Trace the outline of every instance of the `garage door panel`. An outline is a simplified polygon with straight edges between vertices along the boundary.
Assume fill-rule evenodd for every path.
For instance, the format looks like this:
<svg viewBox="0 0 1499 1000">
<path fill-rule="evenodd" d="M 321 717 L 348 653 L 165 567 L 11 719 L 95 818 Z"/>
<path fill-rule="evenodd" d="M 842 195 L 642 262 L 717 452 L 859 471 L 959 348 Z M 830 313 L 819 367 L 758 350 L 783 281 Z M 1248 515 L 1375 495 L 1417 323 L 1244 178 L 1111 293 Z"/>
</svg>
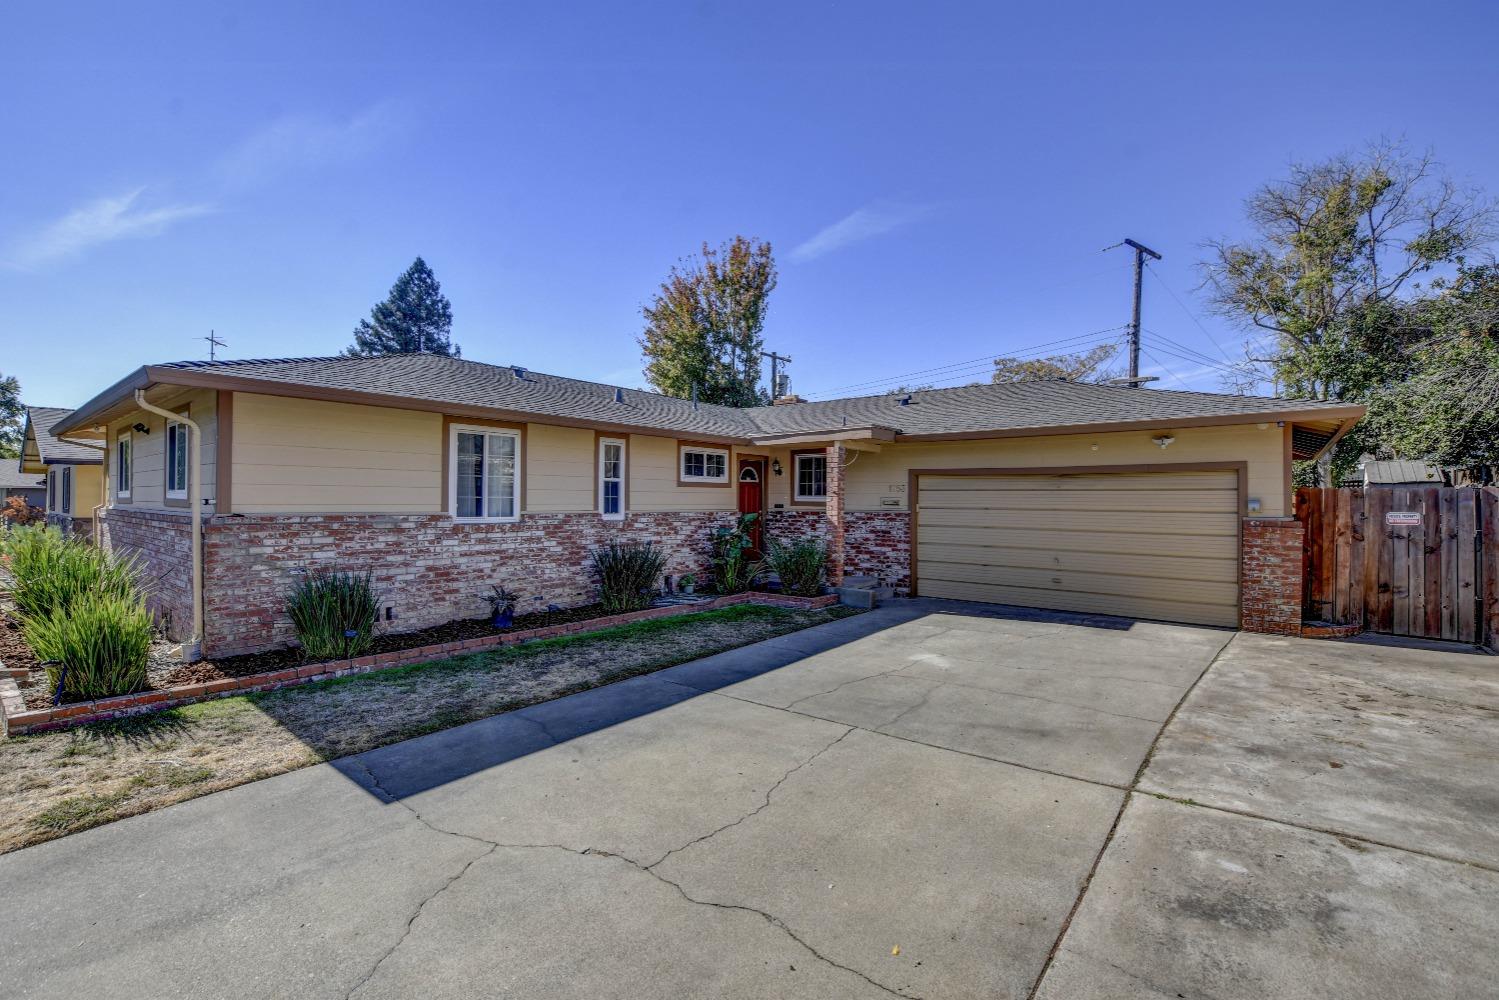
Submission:
<svg viewBox="0 0 1499 1000">
<path fill-rule="evenodd" d="M 920 529 L 922 554 L 932 545 L 971 546 L 995 548 L 1032 549 L 1047 552 L 1062 550 L 1112 554 L 1149 556 L 1164 553 L 1166 543 L 1159 534 L 1137 534 L 1103 531 L 1082 531 L 932 526 L 922 523 Z M 1235 560 L 1238 548 L 1237 532 L 1214 535 L 1180 535 L 1169 538 L 1169 552 L 1173 555 L 1203 559 Z"/>
<path fill-rule="evenodd" d="M 1054 549 L 1020 548 L 937 543 L 929 541 L 920 548 L 921 563 L 946 563 L 991 567 L 1061 571 L 1071 573 L 1094 573 L 1237 584 L 1236 565 L 1228 559 L 1194 557 L 1177 554 L 1162 555 L 1159 545 L 1140 553 L 1108 553 L 1093 551 L 1067 551 Z"/>
<path fill-rule="evenodd" d="M 1235 627 L 1238 622 L 1237 606 L 1219 606 L 1172 601 L 1156 601 L 1135 597 L 1124 597 L 1077 592 L 1065 592 L 953 582 L 933 582 L 930 588 L 924 580 L 921 584 L 921 594 L 930 597 L 1062 610 L 1093 614 L 1105 614 L 1226 627 Z"/>
<path fill-rule="evenodd" d="M 920 475 L 917 493 L 917 592 L 929 596 L 1229 626 L 1237 624 L 1239 595 L 1238 562 L 1241 501 L 1236 471 L 1208 472 L 1141 472 L 1077 474 Z"/>
<path fill-rule="evenodd" d="M 1007 586 L 1050 592 L 1073 591 L 1164 601 L 1193 601 L 1212 604 L 1233 604 L 1237 598 L 1237 582 L 1214 582 L 1092 572 L 1038 569 L 1021 567 L 929 562 L 923 559 L 918 568 L 920 580 Z"/>
<path fill-rule="evenodd" d="M 950 509 L 1049 510 L 1164 512 L 1208 512 L 1237 514 L 1237 490 L 1155 490 L 1151 491 L 1087 490 L 1072 492 L 1006 490 L 934 491 L 922 489 L 919 501 L 924 510 L 933 511 Z"/>
<path fill-rule="evenodd" d="M 1067 511 L 1066 526 L 1068 530 L 1136 533 L 1237 536 L 1237 517 L 1220 514 L 1111 511 Z M 1059 528 L 1062 512 L 1051 510 L 1036 511 L 929 509 L 922 505 L 918 522 L 921 528 L 946 526 L 959 527 L 1037 529 L 1044 530 Z"/>
<path fill-rule="evenodd" d="M 1213 471 L 1192 473 L 1132 473 L 1048 474 L 1021 474 L 990 476 L 946 476 L 939 474 L 924 474 L 919 478 L 922 490 L 941 491 L 970 491 L 978 489 L 1067 492 L 1090 490 L 1121 491 L 1157 491 L 1162 489 L 1162 475 L 1168 475 L 1184 488 L 1238 491 L 1238 477 L 1236 472 Z"/>
</svg>

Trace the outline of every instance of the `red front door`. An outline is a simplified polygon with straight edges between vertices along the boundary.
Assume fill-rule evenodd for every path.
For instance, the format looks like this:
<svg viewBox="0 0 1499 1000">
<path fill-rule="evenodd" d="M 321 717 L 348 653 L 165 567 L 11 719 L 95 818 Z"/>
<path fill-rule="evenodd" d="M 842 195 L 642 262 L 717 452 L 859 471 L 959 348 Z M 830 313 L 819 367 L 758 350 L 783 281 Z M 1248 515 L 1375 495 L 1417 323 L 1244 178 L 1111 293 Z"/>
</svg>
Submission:
<svg viewBox="0 0 1499 1000">
<path fill-rule="evenodd" d="M 738 485 L 738 509 L 741 514 L 751 513 L 762 515 L 756 518 L 750 529 L 752 544 L 757 556 L 763 547 L 763 502 L 762 463 L 758 461 L 746 461 L 741 464 Z"/>
</svg>

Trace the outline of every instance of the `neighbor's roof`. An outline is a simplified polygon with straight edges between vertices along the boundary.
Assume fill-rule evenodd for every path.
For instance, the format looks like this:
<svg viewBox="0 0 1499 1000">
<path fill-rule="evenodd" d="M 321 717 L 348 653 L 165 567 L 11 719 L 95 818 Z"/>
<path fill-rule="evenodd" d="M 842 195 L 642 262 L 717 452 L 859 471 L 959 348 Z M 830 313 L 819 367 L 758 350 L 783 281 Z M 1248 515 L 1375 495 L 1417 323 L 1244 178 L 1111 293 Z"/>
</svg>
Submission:
<svg viewBox="0 0 1499 1000">
<path fill-rule="evenodd" d="M 65 425 L 74 429 L 95 425 L 137 389 L 157 384 L 202 386 L 272 394 L 311 395 L 354 402 L 380 399 L 464 414 L 554 418 L 587 426 L 637 428 L 721 440 L 752 441 L 871 428 L 906 437 L 1025 433 L 1060 427 L 1084 429 L 1110 425 L 1180 425 L 1301 416 L 1335 421 L 1360 417 L 1363 408 L 1322 402 L 1084 384 L 1058 380 L 918 391 L 905 406 L 895 394 L 738 409 L 504 366 L 432 355 L 409 355 L 175 362 L 141 368 L 77 410 Z"/>
<path fill-rule="evenodd" d="M 39 474 L 21 472 L 19 468 L 6 464 L 0 464 L 0 490 L 45 488 L 46 484 L 45 478 Z"/>
<path fill-rule="evenodd" d="M 35 439 L 41 461 L 45 464 L 87 464 L 102 463 L 103 447 L 60 440 L 53 433 L 65 418 L 75 411 L 65 408 L 30 406 L 27 410 L 26 435 Z"/>
</svg>

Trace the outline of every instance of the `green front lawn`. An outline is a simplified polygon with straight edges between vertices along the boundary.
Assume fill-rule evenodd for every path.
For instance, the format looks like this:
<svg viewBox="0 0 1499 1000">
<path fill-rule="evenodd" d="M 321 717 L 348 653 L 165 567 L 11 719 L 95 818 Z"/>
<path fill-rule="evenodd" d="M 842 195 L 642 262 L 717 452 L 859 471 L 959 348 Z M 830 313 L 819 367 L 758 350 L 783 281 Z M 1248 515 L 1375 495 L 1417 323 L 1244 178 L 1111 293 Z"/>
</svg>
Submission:
<svg viewBox="0 0 1499 1000">
<path fill-rule="evenodd" d="M 436 731 L 855 614 L 842 606 L 812 611 L 741 605 L 725 609 L 632 623 L 587 634 L 548 639 L 431 663 L 390 669 L 271 692 L 223 698 L 125 720 L 0 741 L 0 853 L 239 784 Z"/>
</svg>

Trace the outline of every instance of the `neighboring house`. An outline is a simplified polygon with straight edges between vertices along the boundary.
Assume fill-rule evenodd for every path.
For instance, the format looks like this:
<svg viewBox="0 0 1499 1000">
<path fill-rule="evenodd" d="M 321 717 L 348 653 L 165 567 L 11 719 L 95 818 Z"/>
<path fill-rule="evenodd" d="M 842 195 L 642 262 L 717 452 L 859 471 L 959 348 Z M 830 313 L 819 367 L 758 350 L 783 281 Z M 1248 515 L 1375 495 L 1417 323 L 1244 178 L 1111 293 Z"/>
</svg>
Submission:
<svg viewBox="0 0 1499 1000">
<path fill-rule="evenodd" d="M 0 463 L 0 507 L 12 497 L 22 497 L 29 506 L 42 510 L 46 503 L 46 479 L 43 475 L 21 472 L 18 461 L 14 467 L 6 463 Z"/>
<path fill-rule="evenodd" d="M 64 440 L 54 432 L 60 421 L 71 413 L 68 408 L 27 407 L 19 471 L 28 476 L 41 476 L 44 484 L 41 506 L 45 506 L 48 524 L 82 535 L 92 533 L 94 511 L 104 503 L 101 469 L 103 461 L 102 436 L 96 431 L 85 430 Z"/>
<path fill-rule="evenodd" d="M 829 578 L 869 573 L 923 595 L 1272 630 L 1299 628 L 1301 530 L 1291 515 L 1291 460 L 1318 456 L 1364 412 L 1350 405 L 1047 381 L 735 409 L 528 371 L 430 355 L 165 363 L 138 369 L 61 421 L 56 430 L 106 436 L 108 497 L 102 537 L 113 547 L 142 553 L 157 608 L 180 638 L 191 619 L 188 484 L 199 476 L 204 516 L 204 653 L 213 656 L 265 648 L 291 637 L 283 599 L 300 574 L 322 566 L 373 570 L 392 628 L 417 628 L 484 613 L 483 593 L 496 582 L 522 594 L 519 612 L 594 600 L 589 551 L 612 538 L 651 541 L 670 553 L 669 573 L 707 571 L 710 533 L 745 511 L 763 512 L 769 538 L 821 537 L 829 547 Z M 187 416 L 202 429 L 202 463 L 192 467 L 186 427 L 141 410 L 137 391 L 150 403 Z"/>
</svg>

